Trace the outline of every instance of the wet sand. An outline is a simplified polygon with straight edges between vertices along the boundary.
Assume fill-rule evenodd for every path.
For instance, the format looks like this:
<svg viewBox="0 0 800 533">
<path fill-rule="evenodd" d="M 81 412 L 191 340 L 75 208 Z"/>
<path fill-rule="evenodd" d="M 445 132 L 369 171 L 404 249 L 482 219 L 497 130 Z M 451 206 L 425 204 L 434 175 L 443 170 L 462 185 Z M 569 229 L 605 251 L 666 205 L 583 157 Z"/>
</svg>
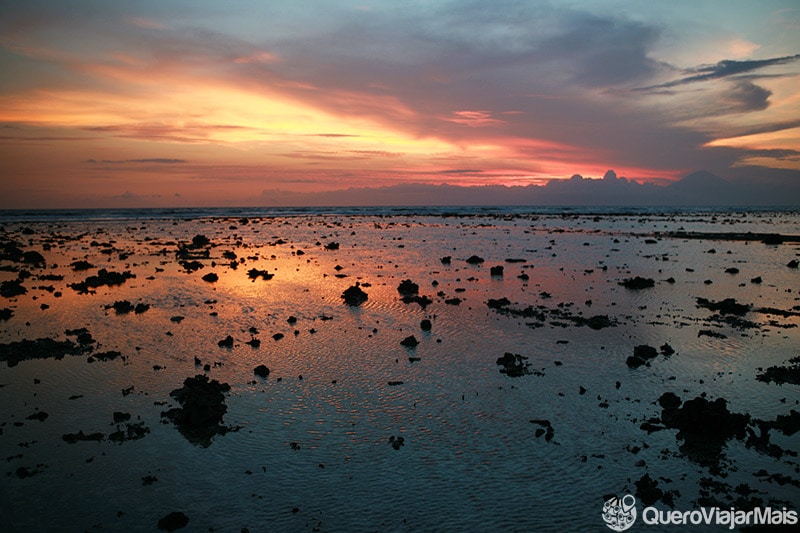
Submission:
<svg viewBox="0 0 800 533">
<path fill-rule="evenodd" d="M 608 494 L 635 494 L 641 503 L 689 511 L 703 505 L 795 507 L 800 500 L 800 413 L 800 282 L 800 216 L 796 213 L 688 213 L 654 214 L 345 215 L 5 223 L 0 231 L 0 446 L 3 465 L 0 499 L 10 530 L 149 530 L 185 526 L 187 530 L 258 531 L 601 530 L 602 503 Z"/>
</svg>

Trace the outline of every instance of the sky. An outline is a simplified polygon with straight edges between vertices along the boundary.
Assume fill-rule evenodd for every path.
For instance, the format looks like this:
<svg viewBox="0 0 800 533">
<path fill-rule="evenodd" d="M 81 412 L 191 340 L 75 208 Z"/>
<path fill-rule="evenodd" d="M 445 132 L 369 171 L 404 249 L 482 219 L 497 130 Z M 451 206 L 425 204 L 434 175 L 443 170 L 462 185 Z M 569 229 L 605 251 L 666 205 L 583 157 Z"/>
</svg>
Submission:
<svg viewBox="0 0 800 533">
<path fill-rule="evenodd" d="M 609 168 L 635 182 L 665 185 L 699 169 L 737 180 L 800 180 L 800 4 L 795 0 L 550 1 L 528 0 L 412 0 L 130 1 L 0 1 L 0 208 L 257 205 L 270 196 L 416 184 L 464 186 L 539 185 L 577 175 L 601 178 Z"/>
</svg>

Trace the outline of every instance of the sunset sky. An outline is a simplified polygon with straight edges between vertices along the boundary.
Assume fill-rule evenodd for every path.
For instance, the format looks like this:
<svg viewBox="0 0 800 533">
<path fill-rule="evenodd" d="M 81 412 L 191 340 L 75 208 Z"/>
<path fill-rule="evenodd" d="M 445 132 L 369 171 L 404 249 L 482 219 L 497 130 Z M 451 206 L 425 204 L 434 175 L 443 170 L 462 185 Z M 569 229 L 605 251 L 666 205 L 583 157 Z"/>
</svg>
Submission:
<svg viewBox="0 0 800 533">
<path fill-rule="evenodd" d="M 634 0 L 356 1 L 31 1 L 0 1 L 0 207 L 257 205 L 273 191 L 309 192 L 410 183 L 465 185 L 527 185 L 578 175 L 601 178 L 608 168 L 630 179 L 663 184 L 699 169 L 755 179 L 781 168 L 800 172 L 800 5 L 796 0 L 643 2 Z"/>
</svg>

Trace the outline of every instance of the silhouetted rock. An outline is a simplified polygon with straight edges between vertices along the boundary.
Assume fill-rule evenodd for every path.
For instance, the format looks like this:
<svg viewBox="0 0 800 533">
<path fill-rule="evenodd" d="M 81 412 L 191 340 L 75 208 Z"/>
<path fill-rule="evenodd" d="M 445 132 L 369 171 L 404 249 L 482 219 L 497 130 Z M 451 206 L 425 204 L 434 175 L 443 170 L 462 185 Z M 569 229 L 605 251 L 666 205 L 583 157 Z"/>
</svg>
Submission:
<svg viewBox="0 0 800 533">
<path fill-rule="evenodd" d="M 7 280 L 0 283 L 0 296 L 8 298 L 23 295 L 27 293 L 27 289 L 22 285 L 22 282 L 19 278 L 14 280 Z"/>
<path fill-rule="evenodd" d="M 21 341 L 0 344 L 0 361 L 6 361 L 8 366 L 12 367 L 22 361 L 32 359 L 44 359 L 48 358 L 61 359 L 66 355 L 79 355 L 91 351 L 91 347 L 86 345 L 79 345 L 69 340 L 59 341 L 49 338 L 39 338 L 41 339 L 31 340 L 25 339 Z"/>
<path fill-rule="evenodd" d="M 399 450 L 404 444 L 404 437 L 400 436 L 396 437 L 391 435 L 388 442 L 395 450 Z"/>
<path fill-rule="evenodd" d="M 325 249 L 331 251 L 339 250 L 340 246 L 338 242 L 330 242 L 325 245 Z"/>
<path fill-rule="evenodd" d="M 358 281 L 355 285 L 350 287 L 343 292 L 342 297 L 347 305 L 354 306 L 358 306 L 367 301 L 368 297 L 367 293 L 363 291 L 360 287 Z"/>
<path fill-rule="evenodd" d="M 267 378 L 269 376 L 270 372 L 269 368 L 262 364 L 254 368 L 254 374 L 258 376 L 263 378 Z"/>
<path fill-rule="evenodd" d="M 266 270 L 261 270 L 253 268 L 248 271 L 248 277 L 254 281 L 260 277 L 264 280 L 270 281 L 275 275 L 270 273 Z"/>
<path fill-rule="evenodd" d="M 218 342 L 218 346 L 223 347 L 229 347 L 227 348 L 233 347 L 234 343 L 234 340 L 232 336 L 228 334 L 225 339 L 221 340 Z"/>
<path fill-rule="evenodd" d="M 798 260 L 794 260 L 794 259 L 788 262 L 786 266 L 789 268 L 797 269 L 800 265 L 800 261 L 799 263 Z"/>
<path fill-rule="evenodd" d="M 471 255 L 466 261 L 468 264 L 475 265 L 483 264 L 484 260 L 482 257 L 476 255 Z"/>
<path fill-rule="evenodd" d="M 67 433 L 62 435 L 62 439 L 69 444 L 73 444 L 82 441 L 92 441 L 99 442 L 105 439 L 105 435 L 99 432 L 89 434 L 85 434 L 81 429 L 78 433 Z"/>
<path fill-rule="evenodd" d="M 757 375 L 757 380 L 768 383 L 771 382 L 781 385 L 785 383 L 800 385 L 800 356 L 789 359 L 790 366 L 773 366 L 768 368 L 763 372 Z"/>
<path fill-rule="evenodd" d="M 103 286 L 112 286 L 121 285 L 127 280 L 136 277 L 128 271 L 122 273 L 99 269 L 97 275 L 88 277 L 82 282 L 70 284 L 69 286 L 79 293 L 84 294 L 89 292 L 93 289 Z"/>
<path fill-rule="evenodd" d="M 420 324 L 420 328 L 424 331 L 430 331 L 432 328 L 432 322 L 428 319 L 423 319 Z"/>
<path fill-rule="evenodd" d="M 10 319 L 13 315 L 14 314 L 12 309 L 6 308 L 2 308 L 4 309 L 0 309 L 0 320 L 4 320 L 5 321 Z"/>
<path fill-rule="evenodd" d="M 415 283 L 408 279 L 402 281 L 398 287 L 398 291 L 401 296 L 416 296 L 419 291 L 419 285 Z"/>
<path fill-rule="evenodd" d="M 95 268 L 95 266 L 87 261 L 83 260 L 79 260 L 72 263 L 70 265 L 74 271 L 83 271 Z"/>
<path fill-rule="evenodd" d="M 489 299 L 487 302 L 487 306 L 491 309 L 502 309 L 509 306 L 511 303 L 509 299 L 504 297 L 497 299 Z"/>
<path fill-rule="evenodd" d="M 639 290 L 654 287 L 655 283 L 654 279 L 648 278 L 643 278 L 637 275 L 636 277 L 623 280 L 624 281 L 617 283 L 620 285 L 628 289 L 635 290 Z"/>
<path fill-rule="evenodd" d="M 43 255 L 36 251 L 25 251 L 22 256 L 22 260 L 24 263 L 31 264 L 41 265 L 45 263 L 45 259 Z"/>
<path fill-rule="evenodd" d="M 634 355 L 627 357 L 626 364 L 631 368 L 637 368 L 643 365 L 649 365 L 649 361 L 653 359 L 658 355 L 658 351 L 654 347 L 647 345 L 639 345 L 634 348 Z"/>
<path fill-rule="evenodd" d="M 230 429 L 221 425 L 222 419 L 227 410 L 225 403 L 225 393 L 230 392 L 230 385 L 214 380 L 210 380 L 206 375 L 197 375 L 185 379 L 182 388 L 173 390 L 169 395 L 178 401 L 181 407 L 162 412 L 162 416 L 172 421 L 184 437 L 195 445 L 208 446 L 213 436 L 226 433 Z"/>
<path fill-rule="evenodd" d="M 216 273 L 211 272 L 204 275 L 201 279 L 204 281 L 211 283 L 218 281 L 219 277 Z"/>
<path fill-rule="evenodd" d="M 172 512 L 158 520 L 157 525 L 158 529 L 171 532 L 186 527 L 190 519 L 182 512 Z"/>
<path fill-rule="evenodd" d="M 419 342 L 413 335 L 405 338 L 400 342 L 401 345 L 405 347 L 411 348 L 415 348 L 419 343 Z"/>
<path fill-rule="evenodd" d="M 729 412 L 725 398 L 721 398 L 711 401 L 699 396 L 676 407 L 680 399 L 662 396 L 659 401 L 662 406 L 662 421 L 666 427 L 678 429 L 677 438 L 683 440 L 680 450 L 692 460 L 703 466 L 708 466 L 714 471 L 718 471 L 723 445 L 731 438 L 744 439 L 750 419 L 749 415 Z"/>
<path fill-rule="evenodd" d="M 450 265 L 451 263 L 451 256 L 445 256 L 441 258 L 440 261 L 443 265 Z"/>
<path fill-rule="evenodd" d="M 504 273 L 504 267 L 501 265 L 496 265 L 498 266 L 494 266 L 490 267 L 490 274 L 491 276 L 502 277 Z"/>
<path fill-rule="evenodd" d="M 535 431 L 535 436 L 538 438 L 544 436 L 546 441 L 549 442 L 553 439 L 554 435 L 554 430 L 550 421 L 543 419 L 531 419 L 530 422 L 537 425 L 542 426 Z"/>
<path fill-rule="evenodd" d="M 126 300 L 117 301 L 110 306 L 106 306 L 106 309 L 113 308 L 117 314 L 125 314 L 129 313 L 134 310 L 134 305 L 130 301 Z"/>
<path fill-rule="evenodd" d="M 503 367 L 498 370 L 510 377 L 519 377 L 530 373 L 529 366 L 527 362 L 528 357 L 507 352 L 496 360 L 496 365 Z"/>
<path fill-rule="evenodd" d="M 719 302 L 715 302 L 698 296 L 696 299 L 698 307 L 705 308 L 723 315 L 730 314 L 740 316 L 744 315 L 749 312 L 752 306 L 748 304 L 738 304 L 734 298 L 727 298 Z"/>
</svg>

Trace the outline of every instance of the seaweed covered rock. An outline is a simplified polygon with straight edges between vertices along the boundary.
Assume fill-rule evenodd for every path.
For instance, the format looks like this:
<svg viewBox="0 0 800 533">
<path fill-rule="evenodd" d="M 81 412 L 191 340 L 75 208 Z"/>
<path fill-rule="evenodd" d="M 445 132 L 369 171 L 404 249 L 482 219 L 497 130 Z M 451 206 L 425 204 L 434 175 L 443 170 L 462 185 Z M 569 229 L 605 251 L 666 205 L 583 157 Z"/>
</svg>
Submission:
<svg viewBox="0 0 800 533">
<path fill-rule="evenodd" d="M 647 288 L 651 288 L 655 286 L 655 281 L 650 278 L 645 278 L 638 276 L 624 280 L 618 284 L 628 289 L 635 290 L 639 290 Z"/>
<path fill-rule="evenodd" d="M 400 343 L 403 347 L 414 348 L 419 344 L 419 342 L 414 335 L 404 338 Z"/>
<path fill-rule="evenodd" d="M 22 281 L 19 279 L 13 280 L 7 280 L 0 283 L 0 295 L 7 298 L 11 298 L 16 296 L 23 295 L 27 293 L 27 289 L 22 285 Z"/>
<path fill-rule="evenodd" d="M 354 306 L 358 306 L 367 301 L 368 297 L 367 293 L 362 290 L 358 281 L 356 284 L 350 287 L 343 292 L 342 297 L 347 305 Z"/>
<path fill-rule="evenodd" d="M 216 380 L 210 380 L 207 376 L 198 374 L 194 377 L 185 378 L 182 388 L 173 390 L 169 395 L 177 400 L 181 407 L 162 412 L 162 416 L 172 421 L 184 437 L 195 445 L 206 446 L 210 445 L 212 437 L 218 434 L 224 434 L 231 429 L 221 425 L 223 417 L 227 410 L 225 403 L 225 393 L 230 392 L 230 385 Z"/>
<path fill-rule="evenodd" d="M 510 377 L 520 377 L 530 373 L 529 367 L 528 358 L 519 354 L 515 354 L 507 352 L 496 360 L 496 364 L 502 367 L 498 370 Z"/>
<path fill-rule="evenodd" d="M 712 401 L 700 396 L 682 403 L 680 399 L 673 394 L 667 398 L 664 394 L 659 401 L 662 406 L 662 421 L 666 428 L 678 429 L 677 438 L 684 442 L 679 448 L 691 460 L 714 471 L 718 471 L 723 447 L 730 438 L 743 439 L 746 435 L 750 418 L 748 414 L 733 413 L 728 410 L 727 402 L 723 397 Z"/>
<path fill-rule="evenodd" d="M 658 351 L 654 347 L 647 345 L 639 345 L 634 348 L 634 355 L 628 357 L 626 361 L 627 366 L 631 368 L 637 368 L 643 365 L 649 365 L 649 361 L 657 357 Z"/>
<path fill-rule="evenodd" d="M 419 292 L 419 285 L 408 279 L 402 281 L 398 287 L 398 291 L 401 296 L 416 296 Z"/>
<path fill-rule="evenodd" d="M 752 306 L 748 304 L 740 304 L 733 298 L 727 298 L 721 301 L 716 302 L 700 297 L 696 298 L 697 306 L 703 308 L 719 313 L 722 315 L 728 314 L 740 316 L 744 315 L 750 311 Z"/>
<path fill-rule="evenodd" d="M 68 285 L 80 294 L 86 294 L 99 287 L 104 286 L 112 286 L 121 285 L 127 280 L 136 277 L 130 271 L 120 272 L 109 271 L 106 269 L 100 269 L 97 274 L 86 278 L 83 282 L 75 283 Z"/>
<path fill-rule="evenodd" d="M 177 512 L 172 512 L 158 520 L 157 526 L 159 530 L 164 530 L 169 532 L 184 528 L 188 525 L 189 519 L 184 513 L 176 511 Z"/>
</svg>

